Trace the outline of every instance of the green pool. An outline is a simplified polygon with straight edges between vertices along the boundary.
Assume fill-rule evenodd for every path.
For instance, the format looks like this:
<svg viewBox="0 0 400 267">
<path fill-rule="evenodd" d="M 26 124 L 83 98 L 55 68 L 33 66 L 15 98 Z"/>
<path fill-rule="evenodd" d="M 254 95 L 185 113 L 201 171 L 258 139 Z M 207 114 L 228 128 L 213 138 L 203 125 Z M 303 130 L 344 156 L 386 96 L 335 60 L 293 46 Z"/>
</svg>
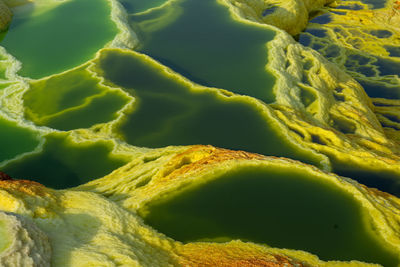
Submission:
<svg viewBox="0 0 400 267">
<path fill-rule="evenodd" d="M 141 210 L 146 223 L 170 237 L 183 242 L 204 241 L 226 241 L 238 239 L 265 244 L 274 247 L 304 250 L 315 254 L 324 260 L 357 260 L 374 263 L 379 263 L 385 266 L 398 266 L 397 256 L 386 250 L 380 244 L 373 229 L 364 222 L 359 203 L 350 195 L 342 191 L 312 175 L 289 167 L 257 167 L 243 167 L 224 174 L 216 180 L 191 188 L 171 197 L 156 201 Z"/>
</svg>

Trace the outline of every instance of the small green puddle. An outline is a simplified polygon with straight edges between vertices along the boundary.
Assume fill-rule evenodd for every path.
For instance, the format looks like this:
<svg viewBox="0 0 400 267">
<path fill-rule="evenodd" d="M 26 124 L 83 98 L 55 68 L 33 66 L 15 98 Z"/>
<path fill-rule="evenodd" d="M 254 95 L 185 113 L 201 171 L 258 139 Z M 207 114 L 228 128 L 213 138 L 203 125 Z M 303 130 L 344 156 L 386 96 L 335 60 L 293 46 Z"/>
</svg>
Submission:
<svg viewBox="0 0 400 267">
<path fill-rule="evenodd" d="M 20 160 L 6 165 L 2 170 L 14 178 L 21 179 L 28 179 L 36 181 L 50 187 L 58 189 L 62 189 L 79 185 L 94 179 L 99 178 L 105 175 L 127 163 L 128 159 L 121 158 L 111 155 L 112 146 L 111 142 L 104 141 L 80 143 L 73 143 L 63 134 L 51 134 L 46 137 L 46 141 L 42 153 L 27 156 Z"/>
<path fill-rule="evenodd" d="M 151 14 L 131 16 L 131 20 L 140 35 L 142 45 L 138 50 L 152 57 L 195 82 L 203 85 L 227 89 L 233 92 L 252 96 L 267 102 L 273 102 L 275 98 L 272 91 L 276 79 L 265 69 L 268 62 L 268 54 L 267 43 L 273 39 L 275 32 L 264 28 L 239 22 L 232 18 L 227 7 L 218 4 L 216 0 L 188 0 L 184 1 L 178 1 L 171 5 L 164 7 L 166 13 L 170 15 L 157 11 Z M 176 16 L 175 21 L 171 22 L 171 18 Z"/>
<path fill-rule="evenodd" d="M 9 235 L 9 233 L 5 230 L 6 226 L 4 222 L 0 220 L 0 254 L 6 249 L 7 249 L 10 244 Z"/>
<path fill-rule="evenodd" d="M 4 119 L 0 117 L 0 163 L 6 160 L 9 160 L 23 153 L 32 151 L 39 145 L 39 141 L 38 134 L 34 131 L 28 128 L 21 127 L 15 122 L 9 121 Z"/>
<path fill-rule="evenodd" d="M 130 100 L 126 95 L 119 91 L 112 89 L 101 84 L 100 78 L 93 77 L 91 73 L 85 69 L 87 65 L 80 68 L 42 80 L 31 82 L 31 88 L 24 94 L 25 115 L 28 119 L 33 121 L 38 125 L 43 125 L 62 130 L 70 130 L 78 128 L 87 128 L 99 123 L 109 122 L 117 117 L 117 112 L 123 108 Z"/>
<path fill-rule="evenodd" d="M 169 0 L 119 0 L 128 13 L 139 13 L 155 7 L 161 6 L 163 4 Z"/>
<path fill-rule="evenodd" d="M 269 155 L 285 156 L 320 166 L 321 158 L 308 152 L 300 150 L 297 146 L 288 142 L 285 137 L 279 134 L 268 114 L 263 113 L 262 109 L 246 98 L 234 96 L 222 96 L 211 90 L 193 90 L 188 83 L 178 80 L 180 76 L 167 75 L 160 65 L 150 61 L 140 54 L 119 52 L 118 50 L 106 50 L 101 56 L 99 65 L 104 72 L 104 77 L 115 84 L 124 88 L 135 97 L 136 103 L 132 114 L 127 114 L 125 120 L 118 126 L 117 130 L 127 142 L 134 145 L 154 148 L 175 145 L 209 144 L 224 148 L 237 149 Z"/>
<path fill-rule="evenodd" d="M 362 213 L 359 205 L 350 195 L 315 177 L 302 171 L 287 167 L 245 167 L 240 169 L 228 172 L 216 180 L 186 190 L 172 197 L 156 201 L 138 212 L 143 215 L 146 223 L 170 237 L 183 242 L 206 241 L 241 239 L 258 243 L 263 243 L 273 247 L 303 250 L 316 254 L 323 260 L 357 260 L 382 264 L 386 266 L 395 266 L 399 263 L 397 257 L 382 246 L 373 231 L 367 227 L 362 219 Z"/>
<path fill-rule="evenodd" d="M 117 28 L 111 20 L 111 8 L 107 0 L 71 0 L 63 3 L 51 10 L 37 15 L 27 15 L 28 17 L 21 16 L 16 15 L 8 31 L 0 36 L 0 45 L 5 47 L 10 53 L 23 63 L 20 73 L 21 75 L 33 78 L 39 78 L 66 70 L 83 63 L 92 58 L 97 51 L 114 38 L 117 33 Z"/>
</svg>

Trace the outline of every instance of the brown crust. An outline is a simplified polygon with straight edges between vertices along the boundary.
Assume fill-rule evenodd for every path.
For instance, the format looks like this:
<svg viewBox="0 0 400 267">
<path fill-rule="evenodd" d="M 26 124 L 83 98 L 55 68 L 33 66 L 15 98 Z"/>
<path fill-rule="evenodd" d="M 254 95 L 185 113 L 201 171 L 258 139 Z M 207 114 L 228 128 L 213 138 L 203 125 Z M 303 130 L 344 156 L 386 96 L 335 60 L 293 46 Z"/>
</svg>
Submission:
<svg viewBox="0 0 400 267">
<path fill-rule="evenodd" d="M 371 196 L 375 199 L 379 199 L 379 198 L 383 199 L 388 202 L 394 207 L 395 207 L 398 209 L 400 209 L 400 202 L 398 198 L 386 192 L 381 191 L 375 188 L 370 188 L 362 184 L 359 185 L 366 190 L 370 196 Z"/>
<path fill-rule="evenodd" d="M 179 262 L 182 266 L 200 267 L 206 267 L 211 266 L 222 267 L 245 266 L 243 267 L 258 266 L 272 267 L 309 266 L 302 262 L 286 256 L 267 252 L 253 246 L 246 244 L 212 244 L 201 243 L 197 244 L 188 244 L 183 246 L 178 252 Z"/>
<path fill-rule="evenodd" d="M 25 180 L 0 180 L 0 189 L 2 189 L 12 191 L 16 191 L 27 194 L 27 195 L 42 196 L 47 196 L 48 194 L 48 189 L 41 184 L 33 181 Z"/>
<path fill-rule="evenodd" d="M 267 158 L 263 155 L 241 151 L 235 151 L 226 149 L 216 148 L 212 146 L 197 145 L 175 156 L 167 165 L 163 174 L 164 178 L 169 180 L 181 175 L 191 172 L 197 171 L 206 167 L 209 168 L 209 167 L 222 162 L 232 160 L 262 160 Z"/>
<path fill-rule="evenodd" d="M 11 180 L 13 180 L 9 175 L 5 173 L 0 171 L 0 181 Z"/>
</svg>

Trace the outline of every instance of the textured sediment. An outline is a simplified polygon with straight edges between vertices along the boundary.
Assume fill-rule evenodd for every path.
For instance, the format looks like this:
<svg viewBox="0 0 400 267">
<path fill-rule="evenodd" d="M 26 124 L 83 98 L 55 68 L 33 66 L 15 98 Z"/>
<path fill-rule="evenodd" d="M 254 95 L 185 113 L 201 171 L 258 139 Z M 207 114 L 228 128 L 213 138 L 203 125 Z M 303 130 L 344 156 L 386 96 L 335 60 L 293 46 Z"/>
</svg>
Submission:
<svg viewBox="0 0 400 267">
<path fill-rule="evenodd" d="M 13 213 L 9 213 L 0 211 L 0 227 L 1 227 L 0 231 L 3 245 L 0 249 L 0 265 L 5 267 L 12 266 L 50 266 L 51 254 L 51 247 L 48 239 L 45 233 L 38 228 L 31 218 L 26 217 Z"/>
<path fill-rule="evenodd" d="M 295 35 L 301 32 L 307 25 L 309 21 L 309 14 L 320 9 L 325 5 L 334 1 L 332 0 L 257 0 L 219 0 L 222 2 L 229 3 L 233 5 L 241 16 L 256 22 L 263 23 L 275 26 L 287 32 L 292 35 Z"/>
<path fill-rule="evenodd" d="M 103 77 L 99 66 L 101 56 L 111 50 L 101 50 L 94 59 L 76 68 L 35 81 L 19 77 L 15 73 L 21 64 L 2 50 L 1 66 L 6 68 L 0 95 L 3 106 L 1 112 L 43 136 L 57 131 L 49 120 L 90 105 L 91 100 L 105 96 L 107 92 L 123 95 L 126 101 L 112 112 L 113 117 L 90 121 L 84 125 L 73 125 L 60 134 L 60 140 L 74 139 L 74 145 L 107 141 L 111 143 L 106 153 L 121 155 L 134 160 L 104 177 L 68 190 L 53 190 L 34 182 L 10 179 L 7 175 L 0 173 L 0 233 L 6 241 L 0 242 L 0 265 L 49 266 L 116 265 L 139 266 L 368 266 L 360 262 L 320 261 L 317 256 L 298 250 L 280 249 L 238 240 L 222 243 L 191 242 L 184 244 L 162 234 L 144 223 L 140 210 L 165 197 L 173 197 L 197 185 L 212 182 L 228 171 L 243 167 L 256 168 L 294 169 L 316 177 L 350 196 L 360 206 L 363 213 L 363 223 L 370 226 L 377 237 L 377 243 L 395 255 L 400 255 L 400 199 L 391 195 L 362 185 L 349 179 L 323 172 L 314 167 L 287 159 L 270 157 L 241 151 L 234 151 L 205 146 L 169 147 L 155 150 L 130 146 L 120 140 L 115 128 L 133 109 L 134 103 L 141 102 L 137 95 L 128 96 L 124 88 L 119 88 Z M 305 28 L 311 14 L 331 1 L 218 0 L 230 9 L 233 16 L 240 21 L 273 29 L 278 34 L 268 44 L 268 69 L 276 78 L 274 89 L 275 101 L 269 105 L 254 98 L 233 93 L 223 89 L 202 87 L 154 60 L 147 60 L 171 78 L 185 84 L 194 91 L 210 91 L 223 98 L 241 98 L 255 106 L 260 114 L 282 134 L 282 139 L 302 147 L 308 153 L 318 155 L 324 170 L 330 170 L 333 160 L 337 164 L 348 164 L 367 170 L 400 172 L 400 149 L 396 118 L 387 123 L 387 115 L 397 115 L 398 99 L 370 98 L 354 78 L 377 82 L 396 81 L 396 77 L 361 77 L 337 62 L 331 63 L 319 53 L 294 41 L 289 34 L 295 35 Z M 363 43 L 370 54 L 391 54 L 377 48 L 396 43 L 398 15 L 387 8 L 374 11 L 348 11 L 350 20 L 338 17 L 333 21 L 348 27 L 359 18 L 361 23 L 381 30 L 386 27 L 394 34 L 375 47 L 373 41 Z M 111 1 L 112 19 L 118 26 L 119 32 L 106 46 L 126 54 L 140 54 L 129 50 L 141 43 L 128 25 L 128 15 L 116 1 Z M 55 92 L 50 89 L 69 75 L 93 81 L 95 92 L 81 103 L 62 106 L 64 96 L 74 92 L 71 86 Z M 340 43 L 343 48 L 360 43 L 351 38 Z M 43 142 L 32 154 L 47 153 Z M 68 157 L 67 164 L 76 164 L 76 158 Z M 46 96 L 55 105 L 48 108 Z M 0 0 L 0 13 L 6 7 Z M 47 92 L 42 99 L 37 97 L 41 92 Z M 79 114 L 71 120 L 75 123 Z"/>
<path fill-rule="evenodd" d="M 367 217 L 365 223 L 374 225 L 382 245 L 398 254 L 400 217 L 398 215 L 399 199 L 375 190 L 371 190 L 347 179 L 324 173 L 315 168 L 282 158 L 273 158 L 245 152 L 219 149 L 209 146 L 196 146 L 192 147 L 173 147 L 152 151 L 141 156 L 107 176 L 70 190 L 53 190 L 36 183 L 27 181 L 5 180 L 0 182 L 0 209 L 6 212 L 0 220 L 9 226 L 9 220 L 28 221 L 36 226 L 21 225 L 31 239 L 37 250 L 41 249 L 40 255 L 51 248 L 51 261 L 47 256 L 42 259 L 56 266 L 71 266 L 117 264 L 148 266 L 327 266 L 368 266 L 360 262 L 322 262 L 317 257 L 305 252 L 292 250 L 270 248 L 262 245 L 237 241 L 217 244 L 197 242 L 185 244 L 174 241 L 144 224 L 142 219 L 137 215 L 137 210 L 162 197 L 184 191 L 197 183 L 206 183 L 219 178 L 221 173 L 245 166 L 256 168 L 260 167 L 300 169 L 307 173 L 312 173 L 332 186 L 348 193 L 360 204 Z M 23 247 L 14 246 L 8 260 L 40 260 L 28 254 L 21 255 Z M 10 232 L 8 237 L 18 241 L 22 240 Z M 0 254 L 0 258 L 5 254 L 4 250 Z"/>
<path fill-rule="evenodd" d="M 352 1 L 340 3 L 329 8 L 323 16 L 330 19 L 325 23 L 312 23 L 306 32 L 300 36 L 300 42 L 316 50 L 361 83 L 373 102 L 373 109 L 387 136 L 398 142 L 399 138 L 399 120 L 400 116 L 399 109 L 399 96 L 400 84 L 399 71 L 400 41 L 398 37 L 400 32 L 400 5 L 398 1 L 381 1 L 378 7 L 369 6 L 360 1 Z"/>
<path fill-rule="evenodd" d="M 398 30 L 395 21 L 398 17 L 397 12 L 392 14 L 392 6 L 387 5 L 384 9 L 368 11 L 347 11 L 350 16 L 336 15 L 332 23 L 332 29 L 329 33 L 338 37 L 325 42 L 317 42 L 325 38 L 312 37 L 316 44 L 320 44 L 322 54 L 316 51 L 317 47 L 306 47 L 293 40 L 286 32 L 279 32 L 273 41 L 268 43 L 270 61 L 267 68 L 276 76 L 277 80 L 274 89 L 276 96 L 276 103 L 270 105 L 276 115 L 281 121 L 282 125 L 297 142 L 329 157 L 333 169 L 340 169 L 339 165 L 351 165 L 367 171 L 390 172 L 395 176 L 400 174 L 400 150 L 398 133 L 396 126 L 398 105 L 397 100 L 369 97 L 362 86 L 357 81 L 358 77 L 366 77 L 361 73 L 346 72 L 346 58 L 352 56 L 344 52 L 331 63 L 324 55 L 324 51 L 328 54 L 330 46 L 339 47 L 343 43 L 343 50 L 354 51 L 356 55 L 365 53 L 360 50 L 348 49 L 350 45 L 342 42 L 354 40 L 362 47 L 379 48 L 369 37 L 363 42 L 359 37 L 349 38 L 343 38 L 336 44 L 341 35 L 334 27 L 335 21 L 339 20 L 347 25 L 356 25 L 360 23 L 366 27 L 384 27 L 393 33 L 391 38 L 396 38 Z M 247 10 L 245 1 L 221 1 L 229 7 L 232 13 L 239 20 L 264 24 L 268 24 L 241 10 Z M 379 79 L 372 77 L 375 82 L 387 81 L 394 87 L 393 82 L 397 83 L 398 76 L 392 75 L 387 75 Z M 314 11 L 331 1 L 309 1 L 305 6 L 315 6 Z M 390 127 L 385 127 L 388 116 L 382 119 L 382 113 L 386 113 L 392 120 Z M 311 24 L 318 28 L 326 29 L 330 24 Z M 285 30 L 285 27 L 272 22 L 270 24 Z M 349 29 L 345 32 L 349 34 L 355 31 Z M 263 8 L 254 8 L 260 13 Z M 299 32 L 289 32 L 295 35 Z"/>
</svg>

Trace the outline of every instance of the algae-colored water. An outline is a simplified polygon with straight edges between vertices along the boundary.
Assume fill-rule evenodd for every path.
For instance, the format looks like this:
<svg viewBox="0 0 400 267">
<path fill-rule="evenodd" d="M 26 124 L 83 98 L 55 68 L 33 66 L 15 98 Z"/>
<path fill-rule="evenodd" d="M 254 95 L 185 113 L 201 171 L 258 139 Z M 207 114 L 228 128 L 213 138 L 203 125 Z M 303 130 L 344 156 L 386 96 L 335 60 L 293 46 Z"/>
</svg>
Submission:
<svg viewBox="0 0 400 267">
<path fill-rule="evenodd" d="M 372 188 L 376 188 L 384 192 L 387 192 L 395 196 L 400 197 L 400 182 L 399 175 L 395 171 L 375 169 L 371 168 L 372 169 L 362 168 L 358 167 L 351 164 L 346 164 L 342 162 L 338 162 L 334 159 L 331 160 L 332 164 L 333 172 L 337 174 L 345 177 L 349 177 L 358 182 Z"/>
<path fill-rule="evenodd" d="M 121 3 L 127 11 L 127 12 L 132 13 L 136 13 L 143 12 L 149 9 L 153 8 L 158 7 L 167 2 L 167 0 L 120 0 Z"/>
<path fill-rule="evenodd" d="M 130 17 L 134 29 L 138 31 L 141 44 L 138 50 L 158 60 L 162 63 L 192 80 L 203 85 L 227 89 L 233 92 L 255 97 L 266 102 L 273 102 L 275 98 L 272 91 L 275 79 L 266 69 L 268 58 L 267 42 L 271 41 L 275 35 L 274 31 L 259 26 L 242 24 L 232 18 L 227 8 L 219 4 L 214 0 L 186 0 L 164 7 L 165 12 L 156 11 L 152 13 L 143 15 L 134 15 Z"/>
<path fill-rule="evenodd" d="M 53 76 L 49 78 L 31 82 L 31 88 L 24 94 L 25 113 L 26 117 L 34 122 L 38 125 L 43 125 L 62 130 L 70 130 L 78 128 L 88 128 L 98 123 L 103 123 L 111 121 L 117 117 L 117 112 L 125 106 L 130 100 L 128 97 L 119 91 L 112 89 L 101 84 L 100 78 L 94 76 L 86 69 L 87 65 L 62 74 Z"/>
<path fill-rule="evenodd" d="M 397 256 L 382 247 L 376 238 L 375 232 L 364 222 L 359 204 L 348 194 L 312 175 L 289 167 L 271 168 L 264 167 L 254 168 L 247 167 L 225 173 L 222 177 L 199 186 L 188 189 L 172 197 L 157 201 L 140 211 L 144 218 L 146 223 L 170 237 L 183 242 L 214 240 L 225 241 L 235 239 L 240 239 L 265 244 L 274 247 L 305 250 L 315 254 L 324 260 L 357 260 L 383 264 L 383 266 L 398 266 Z"/>
<path fill-rule="evenodd" d="M 292 158 L 321 167 L 321 158 L 298 147 L 281 134 L 261 102 L 215 89 L 194 87 L 144 56 L 146 54 L 190 80 L 204 86 L 215 87 L 254 97 L 268 103 L 275 101 L 272 89 L 276 79 L 267 71 L 268 55 L 267 43 L 274 38 L 275 32 L 264 27 L 235 21 L 227 9 L 215 0 L 178 0 L 161 8 L 145 11 L 162 5 L 167 0 L 120 0 L 129 14 L 129 23 L 139 39 L 138 53 L 112 51 L 104 52 L 97 64 L 104 77 L 136 98 L 132 110 L 126 112 L 122 121 L 110 128 L 116 136 L 133 145 L 153 148 L 175 145 L 210 144 L 221 147 Z M 370 225 L 366 224 L 359 206 L 351 196 L 315 179 L 309 174 L 286 169 L 246 169 L 229 172 L 216 180 L 155 203 L 141 211 L 147 223 L 171 237 L 184 242 L 197 241 L 223 241 L 237 239 L 265 244 L 275 247 L 305 250 L 315 254 L 326 260 L 361 260 L 389 266 L 399 265 L 396 256 L 382 247 Z M 108 0 L 69 0 L 48 11 L 21 13 L 17 10 L 9 31 L 0 35 L 0 45 L 23 63 L 20 74 L 36 79 L 69 70 L 93 58 L 96 52 L 114 38 L 118 31 L 110 16 L 111 9 Z M 117 113 L 129 100 L 125 95 L 104 85 L 86 69 L 86 66 L 45 79 L 30 81 L 30 88 L 24 96 L 25 118 L 35 123 L 64 131 L 86 128 L 115 119 Z M 32 179 L 52 188 L 69 188 L 106 175 L 129 161 L 112 153 L 114 135 L 108 140 L 78 143 L 73 143 L 66 132 L 47 134 L 43 150 L 9 163 L 1 170 L 15 178 Z M 0 118 L 0 163 L 23 153 L 33 151 L 39 144 L 36 132 Z M 337 168 L 337 173 L 359 177 L 360 182 L 399 195 L 399 187 L 395 179 L 381 180 L 391 174 L 367 172 Z M 398 89 L 378 88 L 374 84 L 365 87 L 369 96 L 399 99 Z M 374 66 L 385 75 L 396 75 L 399 65 L 379 57 Z M 310 47 L 325 52 L 327 57 L 338 57 L 337 45 L 315 41 Z M 326 37 L 326 30 L 309 30 L 299 37 L 311 43 L 312 34 L 316 39 Z M 371 68 L 360 60 L 347 61 L 349 66 L 368 75 Z M 315 23 L 329 23 L 332 19 L 327 16 L 313 19 Z M 383 0 L 364 0 L 376 8 L 381 7 Z M 395 46 L 387 49 L 393 57 L 399 54 Z M 0 239 L 0 253 L 7 245 L 7 239 Z M 5 236 L 4 227 L 0 221 L 0 237 Z M 0 77 L 5 79 L 5 67 L 1 66 Z M 313 96 L 304 91 L 302 97 L 307 100 Z"/>
<path fill-rule="evenodd" d="M 100 142 L 72 143 L 63 133 L 58 134 L 51 134 L 46 137 L 46 142 L 41 153 L 30 155 L 18 161 L 12 162 L 1 170 L 5 172 L 14 178 L 23 179 L 31 179 L 50 187 L 60 189 L 76 186 L 97 178 L 99 178 L 109 173 L 113 170 L 127 163 L 128 160 L 111 155 L 112 143 L 104 141 Z"/>
<path fill-rule="evenodd" d="M 38 134 L 32 130 L 28 128 L 21 127 L 15 122 L 9 121 L 4 119 L 0 117 L 0 162 L 11 159 L 23 153 L 30 152 L 34 150 L 39 144 Z"/>
<path fill-rule="evenodd" d="M 75 66 L 83 63 L 93 57 L 95 53 L 107 43 L 112 40 L 117 33 L 117 29 L 115 25 L 111 20 L 111 8 L 107 0 L 101 0 L 97 1 L 89 0 L 70 0 L 46 12 L 24 16 L 16 16 L 7 32 L 0 35 L 0 45 L 6 48 L 9 53 L 10 53 L 23 63 L 22 68 L 19 73 L 24 76 L 38 78 L 63 71 Z"/>
<path fill-rule="evenodd" d="M 178 80 L 179 76 L 169 75 L 163 71 L 162 67 L 136 53 L 124 53 L 114 50 L 110 50 L 101 57 L 99 64 L 103 71 L 105 78 L 117 85 L 122 87 L 135 97 L 136 103 L 132 114 L 127 114 L 124 120 L 117 130 L 127 142 L 136 146 L 142 146 L 154 148 L 175 145 L 209 144 L 224 148 L 237 149 L 269 155 L 285 156 L 320 166 L 321 159 L 313 154 L 304 151 L 287 141 L 285 137 L 279 134 L 279 130 L 265 112 L 247 99 L 219 94 L 215 91 L 204 89 L 193 89 L 189 84 Z"/>
</svg>

